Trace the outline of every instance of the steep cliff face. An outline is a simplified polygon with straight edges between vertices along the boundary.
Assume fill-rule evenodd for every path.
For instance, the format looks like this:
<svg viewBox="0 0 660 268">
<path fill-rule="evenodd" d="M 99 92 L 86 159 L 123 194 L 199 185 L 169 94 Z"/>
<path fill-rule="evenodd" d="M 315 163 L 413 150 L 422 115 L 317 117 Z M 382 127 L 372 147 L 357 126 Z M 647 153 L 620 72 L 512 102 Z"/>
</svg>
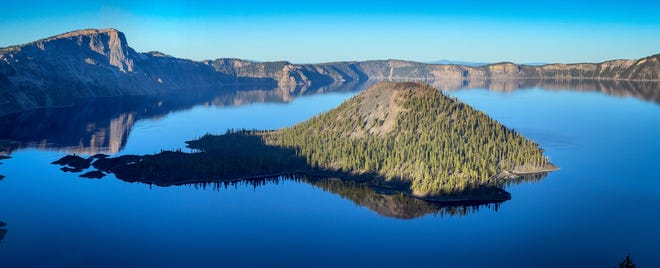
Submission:
<svg viewBox="0 0 660 268">
<path fill-rule="evenodd" d="M 60 89 L 64 90 L 80 86 L 111 87 L 119 89 L 118 84 L 118 78 L 134 71 L 134 58 L 136 53 L 128 47 L 124 34 L 112 29 L 104 30 L 85 30 L 72 32 L 44 39 L 24 45 L 6 48 L 0 51 L 0 61 L 2 74 L 5 76 L 3 88 L 12 87 L 21 90 L 33 89 L 47 91 L 54 89 Z M 71 92 L 74 97 L 75 92 Z"/>
<path fill-rule="evenodd" d="M 278 87 L 286 94 L 300 93 L 306 90 L 348 83 L 363 82 L 367 80 L 391 80 L 444 81 L 448 84 L 483 84 L 487 80 L 530 79 L 652 80 L 660 81 L 660 54 L 636 60 L 616 60 L 593 64 L 553 64 L 541 66 L 531 66 L 501 63 L 482 66 L 440 65 L 397 60 L 382 60 L 358 62 L 340 62 L 316 64 L 293 64 L 289 62 L 255 62 L 237 59 L 219 59 L 199 62 L 171 57 L 158 52 L 138 53 L 129 47 L 125 35 L 114 29 L 90 29 L 70 32 L 22 45 L 0 49 L 0 115 L 41 107 L 70 105 L 90 98 L 135 95 L 150 95 L 200 89 L 218 88 L 230 84 L 256 84 Z"/>
<path fill-rule="evenodd" d="M 136 52 L 129 48 L 124 34 L 114 29 L 105 29 L 99 30 L 89 29 L 70 32 L 36 41 L 25 45 L 5 48 L 1 50 L 4 61 L 11 59 L 18 63 L 21 59 L 37 61 L 44 59 L 53 60 L 63 60 L 68 57 L 75 56 L 86 56 L 85 63 L 92 64 L 98 62 L 98 64 L 106 64 L 116 67 L 122 72 L 129 72 L 133 71 L 133 62 L 132 58 Z"/>
<path fill-rule="evenodd" d="M 113 29 L 85 30 L 71 32 L 51 37 L 23 45 L 5 48 L 0 51 L 0 114 L 48 106 L 68 105 L 90 98 L 132 95 L 144 95 L 170 92 L 174 90 L 188 90 L 203 87 L 209 87 L 233 81 L 234 77 L 229 77 L 215 71 L 212 66 L 199 62 L 168 57 L 157 53 L 138 53 L 129 47 L 123 33 Z"/>
<path fill-rule="evenodd" d="M 651 56 L 640 59 L 636 61 L 629 67 L 625 71 L 621 77 L 625 79 L 656 80 L 654 81 L 660 80 L 660 53 L 655 55 Z"/>
</svg>

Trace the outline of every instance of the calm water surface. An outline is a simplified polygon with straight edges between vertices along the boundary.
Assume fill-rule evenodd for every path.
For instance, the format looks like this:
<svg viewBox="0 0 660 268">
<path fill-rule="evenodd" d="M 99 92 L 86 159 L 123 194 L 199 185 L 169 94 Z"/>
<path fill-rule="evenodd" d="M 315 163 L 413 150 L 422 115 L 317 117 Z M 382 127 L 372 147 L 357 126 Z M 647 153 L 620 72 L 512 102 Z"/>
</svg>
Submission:
<svg viewBox="0 0 660 268">
<path fill-rule="evenodd" d="M 120 181 L 109 175 L 100 180 L 79 178 L 76 174 L 62 172 L 49 163 L 69 153 L 89 154 L 101 152 L 113 155 L 154 153 L 164 149 L 184 148 L 184 141 L 196 138 L 208 132 L 221 133 L 230 128 L 275 129 L 302 121 L 317 113 L 331 109 L 357 92 L 351 90 L 296 98 L 289 102 L 236 105 L 220 105 L 216 102 L 191 102 L 188 108 L 178 106 L 168 109 L 168 101 L 158 100 L 120 109 L 76 108 L 26 114 L 3 119 L 0 139 L 14 140 L 4 149 L 13 158 L 1 161 L 0 174 L 6 176 L 0 183 L 0 221 L 6 222 L 6 234 L 0 243 L 0 267 L 360 267 L 613 267 L 629 252 L 639 267 L 660 267 L 660 208 L 660 157 L 660 105 L 652 101 L 587 92 L 530 88 L 506 92 L 473 89 L 449 92 L 453 96 L 487 113 L 497 120 L 539 143 L 551 160 L 562 168 L 539 181 L 508 186 L 512 199 L 497 207 L 483 207 L 459 214 L 428 213 L 406 220 L 381 215 L 374 210 L 307 183 L 285 180 L 260 186 L 240 185 L 223 188 L 192 186 L 160 187 Z"/>
</svg>

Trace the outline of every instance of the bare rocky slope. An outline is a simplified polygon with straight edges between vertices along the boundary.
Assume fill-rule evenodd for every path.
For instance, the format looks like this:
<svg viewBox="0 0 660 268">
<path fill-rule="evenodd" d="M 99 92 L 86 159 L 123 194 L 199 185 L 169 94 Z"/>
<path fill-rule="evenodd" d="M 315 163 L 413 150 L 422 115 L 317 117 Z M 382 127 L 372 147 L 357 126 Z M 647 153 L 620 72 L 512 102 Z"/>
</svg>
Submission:
<svg viewBox="0 0 660 268">
<path fill-rule="evenodd" d="M 237 59 L 224 59 L 197 61 L 176 58 L 157 52 L 138 53 L 129 46 L 123 33 L 114 29 L 89 29 L 70 32 L 29 43 L 0 49 L 0 115 L 42 107 L 68 105 L 91 98 L 136 95 L 146 95 L 218 88 L 231 84 L 258 84 L 281 88 L 288 91 L 304 93 L 307 88 L 327 87 L 334 84 L 371 80 L 406 80 L 439 81 L 460 85 L 479 84 L 492 80 L 533 79 L 578 79 L 599 80 L 660 81 L 660 54 L 636 60 L 616 60 L 599 63 L 567 64 L 552 64 L 541 66 L 518 65 L 511 63 L 500 63 L 474 67 L 470 66 L 429 64 L 397 60 L 381 60 L 358 62 L 343 62 L 312 64 L 294 64 L 287 62 L 255 62 Z"/>
</svg>

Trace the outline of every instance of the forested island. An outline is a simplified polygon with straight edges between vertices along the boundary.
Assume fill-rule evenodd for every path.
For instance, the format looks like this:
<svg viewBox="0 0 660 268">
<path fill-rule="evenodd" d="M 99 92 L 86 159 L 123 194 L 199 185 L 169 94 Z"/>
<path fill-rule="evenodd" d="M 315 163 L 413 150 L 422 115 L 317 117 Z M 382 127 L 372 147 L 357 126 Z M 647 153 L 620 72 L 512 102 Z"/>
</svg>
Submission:
<svg viewBox="0 0 660 268">
<path fill-rule="evenodd" d="M 122 180 L 152 183 L 162 186 L 211 181 L 233 181 L 296 174 L 337 178 L 363 183 L 371 187 L 423 199 L 445 202 L 479 200 L 507 200 L 511 196 L 500 188 L 508 181 L 519 179 L 522 174 L 550 172 L 556 169 L 543 155 L 538 145 L 473 108 L 445 95 L 441 91 L 422 83 L 400 82 L 381 82 L 345 102 L 338 107 L 294 126 L 275 130 L 231 130 L 223 135 L 206 135 L 197 140 L 188 141 L 188 147 L 195 150 L 191 153 L 166 151 L 153 155 L 128 155 L 111 158 L 100 155 L 86 159 L 76 156 L 67 156 L 54 163 L 66 165 L 65 171 L 81 171 L 91 166 L 98 170 L 83 174 L 89 177 L 100 177 L 109 171 Z"/>
<path fill-rule="evenodd" d="M 286 148 L 295 148 L 299 156 L 305 157 L 307 163 L 314 168 L 345 171 L 356 174 L 375 173 L 388 180 L 410 181 L 413 194 L 417 196 L 452 193 L 487 185 L 496 185 L 499 179 L 514 177 L 516 173 L 524 173 L 554 170 L 537 145 L 473 108 L 443 94 L 436 89 L 421 83 L 406 83 L 382 82 L 344 103 L 337 108 L 292 127 L 262 134 L 266 143 Z"/>
</svg>

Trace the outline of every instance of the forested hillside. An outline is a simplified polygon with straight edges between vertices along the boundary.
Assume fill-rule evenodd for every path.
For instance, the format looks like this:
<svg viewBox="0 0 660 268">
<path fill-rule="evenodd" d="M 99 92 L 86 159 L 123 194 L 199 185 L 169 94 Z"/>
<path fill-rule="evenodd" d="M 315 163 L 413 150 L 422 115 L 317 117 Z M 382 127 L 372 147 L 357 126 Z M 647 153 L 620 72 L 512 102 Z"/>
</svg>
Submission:
<svg viewBox="0 0 660 268">
<path fill-rule="evenodd" d="M 381 82 L 333 110 L 292 127 L 265 134 L 267 144 L 293 148 L 314 168 L 330 169 L 358 173 L 374 172 L 389 179 L 411 180 L 414 195 L 421 195 L 457 192 L 468 188 L 493 184 L 498 179 L 502 179 L 505 172 L 520 170 L 528 171 L 546 169 L 548 162 L 538 145 L 473 108 L 443 94 L 436 89 L 422 83 L 403 83 Z"/>
<path fill-rule="evenodd" d="M 422 83 L 381 82 L 345 102 L 336 108 L 292 127 L 269 131 L 229 131 L 223 135 L 206 135 L 197 140 L 187 142 L 190 148 L 198 151 L 191 153 L 165 151 L 155 155 L 135 156 L 122 156 L 114 158 L 85 159 L 75 156 L 68 156 L 54 163 L 72 166 L 68 170 L 82 171 L 91 165 L 100 171 L 95 176 L 109 171 L 125 181 L 137 181 L 166 186 L 204 181 L 230 181 L 295 174 L 304 174 L 323 177 L 333 177 L 365 183 L 372 187 L 387 189 L 417 197 L 436 201 L 507 200 L 507 195 L 496 189 L 520 174 L 552 171 L 557 168 L 547 161 L 538 145 L 473 108 L 445 95 L 435 88 Z"/>
</svg>

